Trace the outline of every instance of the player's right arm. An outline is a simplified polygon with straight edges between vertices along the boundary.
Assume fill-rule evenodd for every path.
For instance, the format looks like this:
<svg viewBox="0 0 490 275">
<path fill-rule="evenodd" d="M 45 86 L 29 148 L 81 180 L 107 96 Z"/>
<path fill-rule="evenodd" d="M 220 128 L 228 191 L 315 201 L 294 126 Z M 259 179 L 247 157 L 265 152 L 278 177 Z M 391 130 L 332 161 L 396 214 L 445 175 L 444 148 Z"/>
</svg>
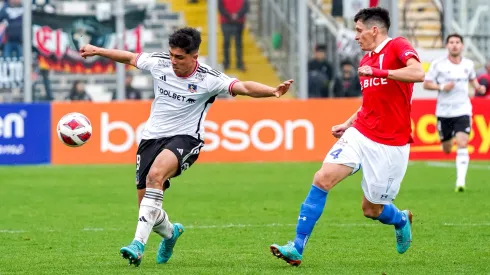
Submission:
<svg viewBox="0 0 490 275">
<path fill-rule="evenodd" d="M 361 107 L 345 122 L 343 123 L 349 127 L 352 126 L 353 122 L 357 119 L 357 115 L 359 111 L 360 111 L 362 107 Z"/>
<path fill-rule="evenodd" d="M 427 90 L 445 91 L 447 92 L 453 89 L 454 88 L 454 84 L 453 82 L 443 83 L 440 84 L 436 83 L 436 79 L 438 74 L 437 65 L 436 65 L 438 61 L 437 60 L 432 62 L 426 75 L 424 81 L 423 88 Z"/>
<path fill-rule="evenodd" d="M 112 60 L 117 62 L 126 64 L 131 65 L 136 67 L 136 63 L 139 54 L 121 50 L 113 49 L 109 49 L 98 47 L 88 44 L 80 49 L 81 56 L 84 58 L 92 56 L 101 56 Z"/>
<path fill-rule="evenodd" d="M 341 124 L 333 126 L 332 129 L 332 135 L 337 138 L 340 138 L 347 129 L 352 126 L 352 125 L 357 118 L 357 115 L 359 111 L 360 111 L 362 107 L 360 107 L 348 120 Z"/>
<path fill-rule="evenodd" d="M 429 80 L 425 80 L 423 85 L 424 89 L 428 90 L 445 91 L 447 92 L 453 89 L 454 87 L 454 83 L 452 82 L 447 83 L 443 84 L 438 84 L 434 82 Z"/>
</svg>

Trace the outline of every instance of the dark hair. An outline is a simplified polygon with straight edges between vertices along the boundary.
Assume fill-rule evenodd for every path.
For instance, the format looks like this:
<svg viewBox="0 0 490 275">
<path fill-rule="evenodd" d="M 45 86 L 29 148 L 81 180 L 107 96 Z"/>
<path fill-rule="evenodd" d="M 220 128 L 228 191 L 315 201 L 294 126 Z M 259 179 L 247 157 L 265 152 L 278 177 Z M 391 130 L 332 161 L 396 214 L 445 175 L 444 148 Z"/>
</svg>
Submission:
<svg viewBox="0 0 490 275">
<path fill-rule="evenodd" d="M 317 44 L 315 48 L 315 52 L 316 51 L 326 52 L 327 48 L 328 47 L 324 44 Z"/>
<path fill-rule="evenodd" d="M 77 90 L 77 86 L 80 82 L 81 83 L 85 84 L 84 81 L 79 80 L 75 80 L 72 85 L 72 87 L 69 94 L 68 98 L 72 100 L 76 98 L 78 93 Z M 84 92 L 85 94 L 85 91 Z"/>
<path fill-rule="evenodd" d="M 354 22 L 361 21 L 362 23 L 367 25 L 375 23 L 384 27 L 388 30 L 389 30 L 391 24 L 388 10 L 385 9 L 380 7 L 374 7 L 372 8 L 368 8 L 362 9 L 356 14 L 354 18 Z"/>
<path fill-rule="evenodd" d="M 183 50 L 188 54 L 198 51 L 201 43 L 201 36 L 199 31 L 193 28 L 187 27 L 176 30 L 169 38 L 169 46 L 172 48 L 179 48 Z"/>
<path fill-rule="evenodd" d="M 344 60 L 342 60 L 340 64 L 341 68 L 342 67 L 346 65 L 349 65 L 353 67 L 354 67 L 353 61 L 352 63 L 350 60 L 346 59 Z"/>
<path fill-rule="evenodd" d="M 76 94 L 77 90 L 77 87 L 76 87 L 79 83 L 83 83 L 83 81 L 79 80 L 75 80 L 72 84 L 71 93 Z"/>
<path fill-rule="evenodd" d="M 460 34 L 456 33 L 451 33 L 453 34 L 449 34 L 446 39 L 446 45 L 447 45 L 450 39 L 451 38 L 456 37 L 454 38 L 459 38 L 462 44 L 463 43 L 464 43 L 463 37 Z"/>
</svg>

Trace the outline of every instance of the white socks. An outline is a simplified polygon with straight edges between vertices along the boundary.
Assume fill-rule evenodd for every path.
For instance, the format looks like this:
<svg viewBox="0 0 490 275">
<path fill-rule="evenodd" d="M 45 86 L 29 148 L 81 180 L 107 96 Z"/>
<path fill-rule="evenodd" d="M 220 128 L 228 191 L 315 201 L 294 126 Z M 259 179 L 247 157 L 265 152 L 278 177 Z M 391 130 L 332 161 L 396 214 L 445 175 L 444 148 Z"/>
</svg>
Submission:
<svg viewBox="0 0 490 275">
<path fill-rule="evenodd" d="M 134 239 L 140 242 L 145 245 L 148 239 L 152 229 L 160 214 L 162 210 L 161 211 L 163 196 L 163 191 L 159 189 L 147 188 L 140 205 L 138 223 Z"/>
<path fill-rule="evenodd" d="M 153 228 L 154 233 L 155 232 L 165 239 L 169 239 L 172 238 L 173 234 L 174 228 L 173 224 L 169 221 L 169 217 L 163 209 L 161 209 L 161 211 L 157 219 Z"/>
<path fill-rule="evenodd" d="M 465 186 L 465 181 L 469 163 L 469 158 L 468 149 L 466 148 L 459 148 L 458 150 L 457 148 L 456 165 L 457 174 L 456 187 Z"/>
</svg>

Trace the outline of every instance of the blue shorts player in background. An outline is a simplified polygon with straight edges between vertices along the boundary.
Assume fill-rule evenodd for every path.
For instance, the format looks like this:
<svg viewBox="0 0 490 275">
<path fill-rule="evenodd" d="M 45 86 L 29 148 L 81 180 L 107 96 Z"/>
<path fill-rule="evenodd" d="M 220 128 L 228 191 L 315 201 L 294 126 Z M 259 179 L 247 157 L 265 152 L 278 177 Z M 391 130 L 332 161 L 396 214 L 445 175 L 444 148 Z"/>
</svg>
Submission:
<svg viewBox="0 0 490 275">
<path fill-rule="evenodd" d="M 363 172 L 362 187 L 364 195 L 362 207 L 365 216 L 385 224 L 394 226 L 397 252 L 403 253 L 409 248 L 412 240 L 411 225 L 412 213 L 407 210 L 401 211 L 393 204 L 408 165 L 411 137 L 411 122 L 410 117 L 413 82 L 424 82 L 424 72 L 416 52 L 406 39 L 400 37 L 388 38 L 388 30 L 391 25 L 388 10 L 377 7 L 360 10 L 354 18 L 356 25 L 356 38 L 362 50 L 368 52 L 361 61 L 358 69 L 363 95 L 363 102 L 360 109 L 344 123 L 333 127 L 332 134 L 339 139 L 328 153 L 320 170 L 315 174 L 312 187 L 301 206 L 296 229 L 296 239 L 283 246 L 274 244 L 269 247 L 273 255 L 295 266 L 301 264 L 303 251 L 316 223 L 320 217 L 325 206 L 328 194 L 335 185 L 362 167 Z"/>
<path fill-rule="evenodd" d="M 131 65 L 150 72 L 153 78 L 155 99 L 152 104 L 149 118 L 142 133 L 142 139 L 138 147 L 136 158 L 136 185 L 138 192 L 139 215 L 134 239 L 128 246 L 122 247 L 120 251 L 123 257 L 129 260 L 129 263 L 138 266 L 141 262 L 146 243 L 152 230 L 163 238 L 157 252 L 157 263 L 167 263 L 171 256 L 177 240 L 184 231 L 184 227 L 179 223 L 172 224 L 167 214 L 162 208 L 163 193 L 170 185 L 169 179 L 178 176 L 196 161 L 204 144 L 204 129 L 203 122 L 210 107 L 219 94 L 241 95 L 258 98 L 263 97 L 280 97 L 288 91 L 293 80 L 286 81 L 276 87 L 270 87 L 256 82 L 248 81 L 241 82 L 198 62 L 198 53 L 201 42 L 201 35 L 195 28 L 185 28 L 175 31 L 169 38 L 169 52 L 151 53 L 134 53 L 120 50 L 99 48 L 92 45 L 86 45 L 80 49 L 83 58 L 98 55 L 122 63 Z"/>
</svg>

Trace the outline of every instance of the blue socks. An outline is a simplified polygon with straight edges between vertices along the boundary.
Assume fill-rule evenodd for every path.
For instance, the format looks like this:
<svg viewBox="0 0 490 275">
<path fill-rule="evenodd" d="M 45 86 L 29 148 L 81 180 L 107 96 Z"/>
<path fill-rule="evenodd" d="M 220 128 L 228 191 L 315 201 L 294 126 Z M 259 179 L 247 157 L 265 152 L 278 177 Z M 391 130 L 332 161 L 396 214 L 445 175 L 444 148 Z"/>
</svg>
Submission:
<svg viewBox="0 0 490 275">
<path fill-rule="evenodd" d="M 310 236 L 317 221 L 320 217 L 324 209 L 328 193 L 328 192 L 319 188 L 314 185 L 313 184 L 305 200 L 301 206 L 296 229 L 296 237 L 294 241 L 294 245 L 298 252 L 302 254 L 309 237 Z"/>
<path fill-rule="evenodd" d="M 406 224 L 407 220 L 405 215 L 392 204 L 387 204 L 389 205 L 384 205 L 382 212 L 378 218 L 375 218 L 381 222 L 381 223 L 385 224 L 394 225 L 396 229 L 400 229 L 401 228 Z"/>
</svg>

